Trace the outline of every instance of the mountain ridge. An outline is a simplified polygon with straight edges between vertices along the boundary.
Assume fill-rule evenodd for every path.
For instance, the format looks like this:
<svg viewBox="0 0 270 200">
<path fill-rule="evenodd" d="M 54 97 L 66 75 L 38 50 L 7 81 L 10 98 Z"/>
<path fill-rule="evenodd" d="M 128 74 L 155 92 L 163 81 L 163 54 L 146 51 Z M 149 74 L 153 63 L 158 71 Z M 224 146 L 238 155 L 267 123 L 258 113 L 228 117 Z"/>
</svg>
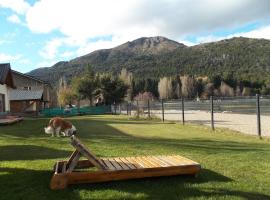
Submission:
<svg viewBox="0 0 270 200">
<path fill-rule="evenodd" d="M 69 80 L 75 75 L 83 73 L 84 66 L 88 63 L 92 65 L 94 70 L 98 72 L 109 72 L 118 73 L 122 68 L 126 68 L 136 75 L 145 77 L 156 78 L 178 74 L 202 75 L 217 74 L 223 75 L 232 73 L 242 79 L 247 79 L 251 78 L 255 80 L 261 75 L 265 74 L 269 75 L 270 67 L 270 40 L 262 39 L 255 39 L 240 37 L 236 37 L 215 42 L 204 43 L 189 47 L 177 42 L 161 36 L 154 37 L 144 37 L 131 41 L 125 43 L 113 48 L 97 50 L 83 56 L 67 61 L 61 61 L 49 68 L 40 68 L 27 73 L 55 84 L 60 77 L 65 76 Z"/>
</svg>

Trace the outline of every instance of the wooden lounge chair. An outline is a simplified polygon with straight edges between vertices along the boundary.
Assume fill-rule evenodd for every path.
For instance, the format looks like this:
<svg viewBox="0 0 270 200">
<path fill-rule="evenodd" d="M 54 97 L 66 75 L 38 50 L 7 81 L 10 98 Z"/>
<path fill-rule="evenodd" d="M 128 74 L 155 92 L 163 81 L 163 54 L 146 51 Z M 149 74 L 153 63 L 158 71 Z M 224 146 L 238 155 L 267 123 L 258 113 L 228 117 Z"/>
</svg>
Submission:
<svg viewBox="0 0 270 200">
<path fill-rule="evenodd" d="M 54 169 L 55 171 L 50 184 L 50 189 L 65 189 L 69 184 L 86 183 L 91 183 L 113 181 L 119 180 L 134 179 L 148 177 L 168 176 L 185 174 L 196 175 L 198 174 L 201 168 L 200 164 L 184 157 L 178 155 L 168 156 L 151 156 L 129 157 L 103 158 L 98 158 L 73 135 L 71 138 L 71 143 L 76 149 L 70 157 L 68 161 L 58 161 L 55 165 Z M 99 170 L 85 171 L 78 171 L 80 169 L 89 167 L 95 167 Z M 81 156 L 88 158 L 85 160 L 79 160 Z"/>
</svg>

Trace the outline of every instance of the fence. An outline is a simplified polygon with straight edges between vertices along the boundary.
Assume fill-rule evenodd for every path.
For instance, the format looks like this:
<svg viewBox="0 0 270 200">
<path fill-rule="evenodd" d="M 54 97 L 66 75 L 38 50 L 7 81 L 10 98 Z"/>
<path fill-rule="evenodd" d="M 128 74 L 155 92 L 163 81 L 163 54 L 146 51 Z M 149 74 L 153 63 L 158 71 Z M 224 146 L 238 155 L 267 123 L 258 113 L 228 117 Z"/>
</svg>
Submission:
<svg viewBox="0 0 270 200">
<path fill-rule="evenodd" d="M 210 126 L 213 130 L 218 127 L 228 128 L 243 133 L 261 136 L 270 136 L 270 96 L 261 96 L 257 95 L 252 97 L 221 97 L 223 98 L 212 97 L 206 100 L 200 100 L 200 101 L 189 99 L 166 100 L 144 101 L 135 101 L 128 103 L 124 103 L 117 105 L 113 105 L 112 110 L 116 115 L 118 113 L 137 116 L 153 117 L 157 117 L 164 121 L 165 120 L 169 120 L 178 121 L 185 124 L 185 122 L 202 124 Z"/>
<path fill-rule="evenodd" d="M 96 107 L 84 107 L 77 109 L 79 108 L 70 108 L 66 109 L 62 108 L 51 108 L 45 109 L 41 111 L 41 114 L 45 116 L 67 116 L 84 115 L 88 114 L 97 115 L 102 114 L 111 113 L 111 106 L 98 106 Z"/>
</svg>

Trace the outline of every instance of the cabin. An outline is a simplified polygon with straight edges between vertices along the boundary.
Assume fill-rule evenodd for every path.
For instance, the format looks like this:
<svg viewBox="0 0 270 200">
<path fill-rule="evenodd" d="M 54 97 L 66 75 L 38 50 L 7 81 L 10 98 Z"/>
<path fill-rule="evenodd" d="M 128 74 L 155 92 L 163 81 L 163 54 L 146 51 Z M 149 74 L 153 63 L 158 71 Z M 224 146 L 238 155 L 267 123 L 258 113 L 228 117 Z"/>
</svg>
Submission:
<svg viewBox="0 0 270 200">
<path fill-rule="evenodd" d="M 9 112 L 10 110 L 10 105 L 9 94 L 10 90 L 15 88 L 13 80 L 11 68 L 9 63 L 2 63 L 4 64 L 0 64 L 0 113 Z"/>
<path fill-rule="evenodd" d="M 13 113 L 30 113 L 28 114 L 34 113 L 38 114 L 38 112 L 45 108 L 53 107 L 56 101 L 56 96 L 55 92 L 50 84 L 44 81 L 26 74 L 21 73 L 17 71 L 12 70 L 12 74 L 14 85 L 16 89 L 10 91 L 10 111 Z"/>
</svg>

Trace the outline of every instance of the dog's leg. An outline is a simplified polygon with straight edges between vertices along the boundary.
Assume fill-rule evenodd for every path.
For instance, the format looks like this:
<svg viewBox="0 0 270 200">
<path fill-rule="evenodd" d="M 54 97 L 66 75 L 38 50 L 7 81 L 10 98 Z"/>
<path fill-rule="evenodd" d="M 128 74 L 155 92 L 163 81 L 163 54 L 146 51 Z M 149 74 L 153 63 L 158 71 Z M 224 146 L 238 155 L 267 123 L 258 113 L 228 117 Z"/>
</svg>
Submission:
<svg viewBox="0 0 270 200">
<path fill-rule="evenodd" d="M 55 137 L 55 129 L 53 129 L 52 136 L 50 137 Z"/>
<path fill-rule="evenodd" d="M 57 127 L 59 128 L 56 128 L 56 136 L 59 137 L 60 137 L 61 127 Z"/>
</svg>

